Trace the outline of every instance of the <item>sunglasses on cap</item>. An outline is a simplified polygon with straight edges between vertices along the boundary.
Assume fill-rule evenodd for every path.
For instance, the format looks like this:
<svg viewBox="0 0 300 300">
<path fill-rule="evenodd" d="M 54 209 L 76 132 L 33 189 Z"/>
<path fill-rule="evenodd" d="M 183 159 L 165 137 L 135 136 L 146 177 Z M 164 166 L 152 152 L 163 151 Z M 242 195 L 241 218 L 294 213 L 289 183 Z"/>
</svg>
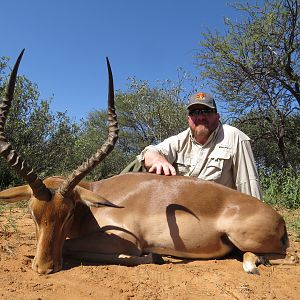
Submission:
<svg viewBox="0 0 300 300">
<path fill-rule="evenodd" d="M 207 109 L 197 109 L 189 110 L 188 115 L 191 116 L 207 115 L 209 115 L 213 113 L 215 113 L 215 109 L 205 108 Z"/>
</svg>

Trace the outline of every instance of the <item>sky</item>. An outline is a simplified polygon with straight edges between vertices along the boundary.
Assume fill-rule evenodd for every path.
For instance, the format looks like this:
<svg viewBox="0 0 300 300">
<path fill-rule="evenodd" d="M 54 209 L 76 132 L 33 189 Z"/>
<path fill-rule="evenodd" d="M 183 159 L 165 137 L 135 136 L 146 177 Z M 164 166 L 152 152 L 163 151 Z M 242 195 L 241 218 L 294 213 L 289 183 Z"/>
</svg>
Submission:
<svg viewBox="0 0 300 300">
<path fill-rule="evenodd" d="M 202 39 L 202 33 L 208 30 L 222 32 L 224 28 L 224 16 L 236 21 L 242 16 L 228 4 L 233 1 L 213 0 L 147 0 L 53 0 L 49 1 L 35 0 L 1 0 L 1 29 L 0 56 L 7 56 L 11 58 L 9 65 L 12 67 L 20 51 L 26 48 L 19 70 L 19 74 L 25 75 L 28 79 L 37 84 L 41 99 L 51 99 L 51 111 L 66 111 L 70 117 L 79 120 L 86 117 L 92 110 L 106 108 L 107 94 L 107 74 L 105 56 L 109 57 L 114 76 L 115 90 L 125 91 L 128 89 L 128 78 L 134 76 L 140 80 L 147 80 L 152 86 L 158 80 L 176 80 L 177 70 L 180 67 L 197 75 L 196 61 L 194 57 L 199 49 L 199 43 Z"/>
</svg>

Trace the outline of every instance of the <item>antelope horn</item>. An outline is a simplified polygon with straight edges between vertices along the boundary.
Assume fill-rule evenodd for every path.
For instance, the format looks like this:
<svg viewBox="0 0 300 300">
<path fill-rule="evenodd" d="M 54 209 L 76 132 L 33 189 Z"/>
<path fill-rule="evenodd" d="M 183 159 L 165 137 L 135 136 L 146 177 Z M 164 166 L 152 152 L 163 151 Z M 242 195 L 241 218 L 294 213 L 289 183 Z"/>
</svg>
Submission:
<svg viewBox="0 0 300 300">
<path fill-rule="evenodd" d="M 20 54 L 14 66 L 10 76 L 6 90 L 5 95 L 0 106 L 0 153 L 8 162 L 15 170 L 20 177 L 27 181 L 32 190 L 34 195 L 39 199 L 44 200 L 50 200 L 51 196 L 50 192 L 43 183 L 37 176 L 33 170 L 33 169 L 29 167 L 19 154 L 15 151 L 7 140 L 4 133 L 4 129 L 7 117 L 13 99 L 16 81 L 17 77 L 17 73 L 19 66 L 21 60 L 25 49 L 23 49 Z"/>
<path fill-rule="evenodd" d="M 109 130 L 107 139 L 105 143 L 99 148 L 95 154 L 94 154 L 75 170 L 66 179 L 62 184 L 58 192 L 65 197 L 69 196 L 75 187 L 86 175 L 106 157 L 113 149 L 118 137 L 118 128 L 117 117 L 115 112 L 114 99 L 114 93 L 113 78 L 111 69 L 110 64 L 108 58 L 106 58 L 107 64 L 109 81 L 108 96 L 108 122 Z"/>
</svg>

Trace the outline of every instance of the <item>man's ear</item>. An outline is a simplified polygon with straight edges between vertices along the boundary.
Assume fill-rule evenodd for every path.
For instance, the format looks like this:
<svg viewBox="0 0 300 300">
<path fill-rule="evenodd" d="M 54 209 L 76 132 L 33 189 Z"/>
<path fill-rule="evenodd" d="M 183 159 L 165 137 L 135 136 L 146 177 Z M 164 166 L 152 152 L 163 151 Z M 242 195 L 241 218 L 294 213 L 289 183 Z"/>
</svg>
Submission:
<svg viewBox="0 0 300 300">
<path fill-rule="evenodd" d="M 24 185 L 16 187 L 15 187 L 0 191 L 0 201 L 3 201 L 7 203 L 12 203 L 24 200 L 29 200 L 32 196 L 32 191 L 29 185 Z"/>
<path fill-rule="evenodd" d="M 120 206 L 116 205 L 105 199 L 101 196 L 89 190 L 79 186 L 76 186 L 74 190 L 76 196 L 76 201 L 78 201 L 88 206 L 98 207 L 103 206 L 113 207 L 118 208 L 123 208 Z"/>
</svg>

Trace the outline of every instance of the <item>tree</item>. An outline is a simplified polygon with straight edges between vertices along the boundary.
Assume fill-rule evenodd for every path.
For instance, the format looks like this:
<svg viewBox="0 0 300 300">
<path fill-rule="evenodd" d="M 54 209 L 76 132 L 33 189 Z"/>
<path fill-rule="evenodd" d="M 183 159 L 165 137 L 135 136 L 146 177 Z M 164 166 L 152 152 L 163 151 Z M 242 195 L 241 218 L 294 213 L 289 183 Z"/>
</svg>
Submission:
<svg viewBox="0 0 300 300">
<path fill-rule="evenodd" d="M 281 155 L 277 146 L 276 139 L 272 136 L 272 132 L 268 130 L 269 124 L 263 115 L 262 116 L 258 110 L 254 110 L 237 121 L 232 124 L 237 126 L 251 137 L 254 142 L 252 146 L 253 151 L 255 154 L 257 164 L 260 169 L 264 169 L 268 174 L 270 171 L 270 167 L 276 170 L 280 170 Z M 294 170 L 299 169 L 300 163 L 300 157 L 299 153 L 300 143 L 300 138 L 298 134 L 300 131 L 300 114 L 287 116 L 285 126 L 285 145 L 288 155 L 288 159 Z M 264 142 L 259 141 L 268 141 L 268 145 Z M 251 121 L 256 119 L 256 122 Z"/>
<path fill-rule="evenodd" d="M 72 153 L 77 135 L 78 131 L 78 127 L 69 120 L 65 113 L 50 113 L 50 100 L 41 100 L 37 86 L 24 76 L 18 76 L 13 103 L 8 116 L 5 128 L 6 135 L 13 147 L 42 178 L 52 175 L 58 175 L 63 174 L 70 166 L 65 162 L 72 159 Z M 0 189 L 13 185 L 22 183 L 22 181 L 14 172 L 5 160 L 0 159 Z M 0 59 L 0 97 L 3 98 L 7 80 L 7 59 Z"/>
<path fill-rule="evenodd" d="M 89 114 L 88 119 L 80 124 L 73 124 L 65 113 L 51 113 L 49 100 L 41 100 L 37 86 L 31 82 L 24 76 L 18 76 L 14 100 L 7 122 L 5 130 L 13 146 L 39 174 L 43 178 L 52 175 L 66 175 L 88 158 L 101 146 L 107 137 L 107 110 L 94 111 Z M 87 179 L 101 179 L 118 173 L 147 145 L 157 143 L 170 136 L 186 128 L 187 124 L 185 119 L 186 109 L 184 103 L 189 94 L 194 92 L 195 79 L 191 78 L 190 74 L 178 69 L 178 79 L 176 83 L 167 80 L 159 83 L 154 87 L 150 87 L 148 82 L 131 78 L 128 90 L 124 92 L 118 91 L 116 95 L 116 105 L 120 129 L 119 140 L 113 152 L 96 168 L 88 175 Z M 1 188 L 22 183 L 14 173 L 4 160 L 0 160 L 0 180 Z M 2 58 L 2 62 L 0 89 L 3 94 L 7 78 L 6 72 L 7 60 Z"/>
<path fill-rule="evenodd" d="M 174 85 L 170 84 L 166 86 L 162 85 L 152 88 L 147 81 L 139 81 L 132 77 L 129 87 L 129 91 L 119 93 L 116 100 L 116 105 L 118 113 L 120 125 L 122 129 L 121 136 L 124 149 L 136 153 L 141 151 L 146 145 L 158 143 L 170 136 L 176 134 L 181 130 L 187 126 L 186 120 L 184 117 L 186 114 L 186 109 L 183 101 L 180 95 L 181 91 L 181 86 Z"/>
<path fill-rule="evenodd" d="M 300 92 L 300 9 L 298 0 L 266 0 L 263 6 L 238 3 L 233 7 L 246 14 L 247 18 L 239 23 L 235 23 L 225 18 L 226 31 L 225 35 L 209 32 L 205 33 L 197 58 L 200 69 L 201 75 L 207 79 L 213 91 L 226 105 L 230 117 L 235 119 L 236 124 L 248 122 L 250 124 L 257 123 L 263 125 L 257 128 L 255 143 L 258 143 L 267 149 L 270 143 L 276 146 L 280 157 L 275 161 L 278 168 L 285 167 L 292 162 L 290 150 L 286 145 L 293 142 L 295 131 L 291 139 L 288 129 L 290 120 L 293 119 L 299 122 Z"/>
<path fill-rule="evenodd" d="M 107 122 L 107 110 L 97 110 L 89 113 L 87 120 L 83 121 L 80 126 L 81 127 L 81 131 L 78 139 L 76 140 L 75 145 L 73 160 L 75 163 L 73 167 L 74 168 L 79 165 L 84 161 L 91 157 L 103 144 L 107 138 L 108 129 Z M 119 173 L 122 169 L 129 161 L 128 154 L 120 149 L 117 145 L 112 152 L 95 168 L 87 175 L 86 179 L 99 180 Z"/>
<path fill-rule="evenodd" d="M 187 127 L 185 100 L 188 94 L 192 91 L 186 92 L 184 85 L 185 80 L 189 79 L 189 75 L 181 73 L 180 80 L 175 83 L 168 81 L 157 83 L 156 87 L 151 87 L 147 81 L 142 81 L 135 78 L 130 79 L 128 91 L 124 92 L 118 91 L 116 94 L 116 107 L 120 131 L 118 142 L 113 152 L 96 168 L 89 174 L 89 178 L 98 179 L 119 173 L 126 165 L 132 161 L 137 154 L 146 146 L 150 144 L 155 144 L 170 136 L 178 133 Z M 107 116 L 105 110 L 90 112 L 87 120 L 82 125 L 82 131 L 81 136 L 76 144 L 77 149 L 78 160 L 83 160 L 90 156 L 102 144 L 106 137 L 107 131 Z"/>
</svg>

